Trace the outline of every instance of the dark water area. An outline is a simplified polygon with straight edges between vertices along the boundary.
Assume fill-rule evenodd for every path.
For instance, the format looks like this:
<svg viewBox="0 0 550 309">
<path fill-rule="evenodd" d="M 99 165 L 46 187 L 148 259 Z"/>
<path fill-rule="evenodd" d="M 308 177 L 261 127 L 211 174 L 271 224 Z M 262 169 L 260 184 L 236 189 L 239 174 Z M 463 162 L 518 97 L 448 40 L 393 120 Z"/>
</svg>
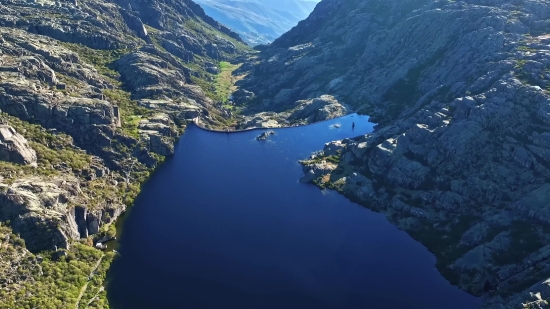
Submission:
<svg viewBox="0 0 550 309">
<path fill-rule="evenodd" d="M 370 132 L 373 126 L 366 116 L 351 115 L 343 118 L 303 127 L 280 129 L 268 141 L 260 142 L 254 139 L 263 131 L 252 131 L 232 134 L 207 132 L 193 126 L 189 127 L 177 146 L 176 154 L 161 167 L 144 187 L 133 208 L 125 220 L 120 242 L 120 257 L 115 260 L 109 274 L 108 297 L 114 309 L 155 308 L 186 308 L 190 309 L 233 308 L 281 309 L 286 308 L 422 308 L 471 309 L 479 307 L 480 300 L 451 285 L 436 270 L 434 257 L 426 248 L 392 225 L 381 215 L 349 201 L 342 195 L 298 182 L 303 173 L 297 160 L 306 158 L 314 151 L 322 149 L 324 143 Z M 330 127 L 339 122 L 340 128 Z"/>
</svg>

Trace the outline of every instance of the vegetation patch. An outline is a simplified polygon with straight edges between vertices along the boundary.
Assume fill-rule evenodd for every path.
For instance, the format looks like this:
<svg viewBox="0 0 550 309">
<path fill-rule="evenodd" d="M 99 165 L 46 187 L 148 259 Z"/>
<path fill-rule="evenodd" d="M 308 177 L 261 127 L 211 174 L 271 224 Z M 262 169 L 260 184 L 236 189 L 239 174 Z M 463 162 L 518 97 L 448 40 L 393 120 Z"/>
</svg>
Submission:
<svg viewBox="0 0 550 309">
<path fill-rule="evenodd" d="M 95 287 L 103 285 L 107 268 L 114 256 L 113 252 L 106 254 L 87 245 L 76 242 L 71 245 L 71 249 L 62 254 L 51 252 L 45 252 L 36 255 L 29 252 L 25 249 L 23 240 L 13 233 L 5 223 L 0 223 L 0 271 L 7 276 L 0 279 L 0 308 L 5 309 L 12 308 L 75 309 L 80 296 L 80 303 L 89 302 L 93 297 L 81 297 L 81 293 L 85 296 L 99 290 Z M 105 296 L 97 298 L 91 302 L 89 308 L 108 308 Z M 87 289 L 82 289 L 87 285 Z"/>
<path fill-rule="evenodd" d="M 121 128 L 122 132 L 135 138 L 139 138 L 138 129 L 139 121 L 143 118 L 153 115 L 153 111 L 143 107 L 138 106 L 137 102 L 131 99 L 131 95 L 129 92 L 119 89 L 106 89 L 102 92 L 109 100 L 118 106 L 121 119 Z"/>
<path fill-rule="evenodd" d="M 383 100 L 389 102 L 387 109 L 386 119 L 381 119 L 379 123 L 393 119 L 399 116 L 400 113 L 413 104 L 422 97 L 423 93 L 418 87 L 418 83 L 425 70 L 433 66 L 442 59 L 445 53 L 445 47 L 435 53 L 423 63 L 409 70 L 406 76 L 398 81 L 392 88 L 383 95 Z"/>
<path fill-rule="evenodd" d="M 531 75 L 525 68 L 526 64 L 527 64 L 527 60 L 521 59 L 517 60 L 514 66 L 514 74 L 522 83 L 529 84 L 536 84 L 536 81 Z"/>
<path fill-rule="evenodd" d="M 62 133 L 53 134 L 39 125 L 29 123 L 4 113 L 0 113 L 0 118 L 2 118 L 20 134 L 24 136 L 29 142 L 29 145 L 37 152 L 37 168 L 25 165 L 14 164 L 9 162 L 0 161 L 0 174 L 4 179 L 8 183 L 24 175 L 50 176 L 57 175 L 61 173 L 57 167 L 61 165 L 71 169 L 74 173 L 78 173 L 89 166 L 91 161 L 92 157 L 82 150 L 76 148 L 73 144 L 72 137 Z"/>
<path fill-rule="evenodd" d="M 509 229 L 510 233 L 510 248 L 514 249 L 501 252 L 492 256 L 492 257 L 496 265 L 519 264 L 525 257 L 541 248 L 544 244 L 539 233 L 539 229 L 537 224 L 535 224 L 523 221 L 514 221 Z"/>
<path fill-rule="evenodd" d="M 329 156 L 317 156 L 314 158 L 310 160 L 304 160 L 300 161 L 301 164 L 305 165 L 318 164 L 316 163 L 328 162 L 336 164 L 339 164 L 341 159 L 340 155 L 331 155 Z"/>
<path fill-rule="evenodd" d="M 120 49 L 110 50 L 98 50 L 90 48 L 81 44 L 71 43 L 65 43 L 64 41 L 63 45 L 67 48 L 78 54 L 83 61 L 94 66 L 98 72 L 100 74 L 110 78 L 114 83 L 121 84 L 117 81 L 120 79 L 120 75 L 113 67 L 113 63 L 125 54 L 130 52 L 130 50 L 124 48 Z"/>
<path fill-rule="evenodd" d="M 457 245 L 465 232 L 479 221 L 479 217 L 468 215 L 458 215 L 455 219 L 445 221 L 440 223 L 438 228 L 431 228 L 432 224 L 425 222 L 422 229 L 409 231 L 409 234 L 415 239 L 427 247 L 437 258 L 436 267 L 442 274 L 446 278 L 453 284 L 458 284 L 460 276 L 455 270 L 448 268 L 448 266 L 473 248 Z"/>
<path fill-rule="evenodd" d="M 221 101 L 216 93 L 216 87 L 214 84 L 203 79 L 195 76 L 191 76 L 191 81 L 196 85 L 200 86 L 206 96 L 215 101 Z"/>
<path fill-rule="evenodd" d="M 217 96 L 221 102 L 225 103 L 228 99 L 231 93 L 236 90 L 235 83 L 237 80 L 237 78 L 233 76 L 233 72 L 241 66 L 241 64 L 234 65 L 228 62 L 221 61 L 219 65 L 221 72 L 216 76 L 215 85 L 215 91 Z"/>
<path fill-rule="evenodd" d="M 526 52 L 535 52 L 538 50 L 522 45 L 524 46 L 520 46 L 519 45 L 518 50 Z"/>
</svg>

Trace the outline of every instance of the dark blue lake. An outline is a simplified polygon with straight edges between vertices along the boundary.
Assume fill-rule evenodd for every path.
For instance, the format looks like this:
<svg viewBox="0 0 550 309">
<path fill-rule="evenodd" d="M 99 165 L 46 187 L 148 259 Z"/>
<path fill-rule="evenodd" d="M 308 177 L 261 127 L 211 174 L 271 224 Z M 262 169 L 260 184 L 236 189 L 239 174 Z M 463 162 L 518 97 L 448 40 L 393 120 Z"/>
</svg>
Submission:
<svg viewBox="0 0 550 309">
<path fill-rule="evenodd" d="M 314 186 L 299 183 L 302 171 L 298 161 L 307 157 L 327 142 L 370 132 L 373 126 L 365 116 L 354 115 L 309 126 L 279 130 L 264 143 L 254 140 L 262 131 L 253 131 L 231 134 L 206 132 L 194 126 L 189 126 L 177 146 L 176 154 L 159 169 L 145 186 L 125 222 L 120 242 L 120 257 L 112 264 L 108 294 L 112 307 L 116 309 L 159 308 L 182 308 L 191 309 L 232 308 L 276 309 L 291 308 L 382 308 L 387 309 L 419 308 L 474 309 L 481 301 L 449 284 L 436 270 L 434 256 L 404 232 L 391 225 L 383 216 L 351 202 L 334 192 L 324 192 Z M 343 124 L 340 128 L 330 128 L 335 123 Z M 353 120 L 356 124 L 355 130 L 350 127 Z"/>
</svg>

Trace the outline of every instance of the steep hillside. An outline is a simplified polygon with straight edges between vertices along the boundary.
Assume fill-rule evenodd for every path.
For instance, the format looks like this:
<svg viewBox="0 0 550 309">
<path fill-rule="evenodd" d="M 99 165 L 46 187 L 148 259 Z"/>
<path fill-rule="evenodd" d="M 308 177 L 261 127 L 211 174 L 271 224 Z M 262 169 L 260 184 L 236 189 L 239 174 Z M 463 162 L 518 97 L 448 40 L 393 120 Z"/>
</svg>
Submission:
<svg viewBox="0 0 550 309">
<path fill-rule="evenodd" d="M 233 61 L 249 51 L 238 35 L 207 16 L 199 6 L 191 1 L 149 0 L 32 1 L 0 0 L 0 308 L 84 308 L 108 308 L 103 287 L 106 272 L 115 254 L 96 250 L 115 235 L 114 223 L 138 194 L 141 184 L 157 164 L 174 152 L 173 144 L 188 122 L 197 117 L 206 125 L 215 127 L 233 120 L 229 113 L 221 107 L 223 101 L 215 79 L 221 68 L 218 61 Z"/>
<path fill-rule="evenodd" d="M 280 0 L 276 1 L 270 0 L 198 0 L 197 2 L 203 7 L 208 15 L 239 33 L 244 40 L 251 45 L 266 44 L 271 42 L 293 27 L 300 21 L 306 18 L 313 9 L 318 1 L 314 0 Z"/>
<path fill-rule="evenodd" d="M 323 0 L 306 20 L 274 42 L 240 70 L 249 74 L 240 84 L 241 88 L 235 95 L 250 113 L 267 109 L 266 118 L 289 121 L 305 102 L 331 98 L 331 105 L 371 115 L 379 125 L 375 133 L 329 144 L 312 159 L 303 162 L 306 174 L 302 181 L 338 190 L 355 201 L 386 214 L 389 220 L 427 246 L 438 258 L 437 267 L 447 279 L 473 294 L 485 297 L 484 308 L 532 308 L 545 307 L 550 290 L 545 282 L 550 276 L 550 90 L 550 0 L 476 0 L 454 1 L 420 0 Z M 326 112 L 316 107 L 308 111 L 310 121 L 315 121 Z M 324 162 L 328 159 L 341 162 L 336 169 Z"/>
</svg>

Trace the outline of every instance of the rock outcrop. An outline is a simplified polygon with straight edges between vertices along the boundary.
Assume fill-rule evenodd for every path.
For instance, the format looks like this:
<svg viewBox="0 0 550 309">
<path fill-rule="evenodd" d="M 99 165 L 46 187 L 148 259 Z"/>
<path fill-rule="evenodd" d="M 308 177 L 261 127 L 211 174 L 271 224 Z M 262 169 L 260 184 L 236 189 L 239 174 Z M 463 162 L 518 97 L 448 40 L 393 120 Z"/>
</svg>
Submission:
<svg viewBox="0 0 550 309">
<path fill-rule="evenodd" d="M 257 113 L 259 114 L 254 114 L 250 116 L 245 116 L 239 124 L 239 129 L 256 128 L 277 128 L 283 125 L 273 118 L 277 118 L 281 115 L 274 113 Z M 287 122 L 283 117 L 283 124 Z"/>
<path fill-rule="evenodd" d="M 326 95 L 320 96 L 322 97 L 306 100 L 301 100 L 296 102 L 298 105 L 292 112 L 288 118 L 290 120 L 305 119 L 309 123 L 313 123 L 340 117 L 348 113 L 348 110 L 332 96 Z"/>
<path fill-rule="evenodd" d="M 120 215 L 126 206 L 119 204 L 113 204 L 105 205 L 97 210 L 88 212 L 86 207 L 80 206 L 73 207 L 72 205 L 86 202 L 77 179 L 64 177 L 47 180 L 40 178 L 28 178 L 15 181 L 12 185 L 0 184 L 0 221 L 11 221 L 15 232 L 19 234 L 25 241 L 27 249 L 33 252 L 39 252 L 45 250 L 55 250 L 55 248 L 68 248 L 72 239 L 84 238 L 99 232 L 100 225 L 110 223 Z"/>
<path fill-rule="evenodd" d="M 11 162 L 19 164 L 31 164 L 36 163 L 37 158 L 36 153 L 28 144 L 27 140 L 21 135 L 16 132 L 11 126 L 5 125 L 0 125 L 0 161 L 4 161 Z"/>
</svg>

